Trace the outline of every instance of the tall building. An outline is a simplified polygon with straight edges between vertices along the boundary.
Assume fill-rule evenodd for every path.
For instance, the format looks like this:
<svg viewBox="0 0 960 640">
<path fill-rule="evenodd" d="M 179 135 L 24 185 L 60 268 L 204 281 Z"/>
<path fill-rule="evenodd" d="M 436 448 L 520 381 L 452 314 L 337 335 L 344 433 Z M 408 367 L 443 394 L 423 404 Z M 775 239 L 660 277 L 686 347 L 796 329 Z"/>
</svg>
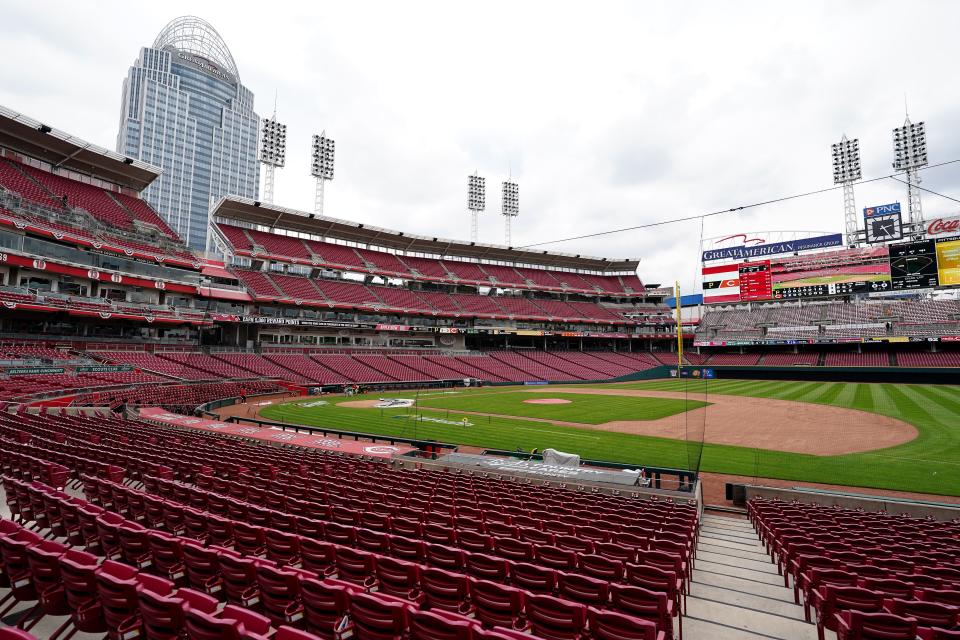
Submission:
<svg viewBox="0 0 960 640">
<path fill-rule="evenodd" d="M 160 33 L 151 47 L 144 47 L 123 83 L 121 117 L 117 142 L 117 152 L 161 167 L 164 173 L 143 192 L 147 200 L 192 249 L 206 250 L 208 240 L 208 221 L 211 202 L 227 194 L 259 199 L 259 165 L 257 159 L 259 118 L 254 111 L 254 94 L 242 84 L 232 55 L 217 31 L 208 23 L 196 17 L 186 16 L 173 20 Z"/>
</svg>

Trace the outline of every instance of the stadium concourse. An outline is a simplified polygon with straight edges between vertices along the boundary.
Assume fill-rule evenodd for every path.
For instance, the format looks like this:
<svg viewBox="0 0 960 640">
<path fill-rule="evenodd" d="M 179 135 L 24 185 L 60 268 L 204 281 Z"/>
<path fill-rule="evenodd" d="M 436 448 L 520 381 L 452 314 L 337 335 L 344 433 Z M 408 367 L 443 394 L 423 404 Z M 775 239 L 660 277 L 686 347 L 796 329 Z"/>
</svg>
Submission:
<svg viewBox="0 0 960 640">
<path fill-rule="evenodd" d="M 665 301 L 673 291 L 639 280 L 637 262 L 427 238 L 238 198 L 223 198 L 213 207 L 210 234 L 221 260 L 193 254 L 140 194 L 158 175 L 156 168 L 98 148 L 6 108 L 0 108 L 0 465 L 3 493 L 0 538 L 0 639 L 69 637 L 234 639 L 561 640 L 757 639 L 957 637 L 959 598 L 958 529 L 949 508 L 860 503 L 850 508 L 794 502 L 795 494 L 751 495 L 748 509 L 705 513 L 698 467 L 637 469 L 600 460 L 565 467 L 543 464 L 536 456 L 484 455 L 447 444 L 326 428 L 210 421 L 210 409 L 361 388 L 410 389 L 670 379 L 678 332 L 687 347 L 684 365 L 704 375 L 766 375 L 787 368 L 792 376 L 949 376 L 959 361 L 948 340 L 893 344 L 729 345 L 734 336 L 775 336 L 777 327 L 830 337 L 869 324 L 873 335 L 953 336 L 960 313 L 953 302 L 903 301 L 856 304 L 848 300 L 721 309 L 680 328 Z M 694 340 L 724 344 L 695 349 Z"/>
</svg>

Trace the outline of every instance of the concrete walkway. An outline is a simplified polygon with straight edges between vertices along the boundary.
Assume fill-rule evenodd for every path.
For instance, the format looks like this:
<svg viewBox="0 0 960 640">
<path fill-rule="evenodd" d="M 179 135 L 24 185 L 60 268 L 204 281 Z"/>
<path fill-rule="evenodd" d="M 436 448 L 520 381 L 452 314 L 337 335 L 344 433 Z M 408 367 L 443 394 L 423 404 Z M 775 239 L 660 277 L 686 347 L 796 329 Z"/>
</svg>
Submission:
<svg viewBox="0 0 960 640">
<path fill-rule="evenodd" d="M 686 616 L 684 620 L 684 640 L 816 640 L 816 626 L 804 621 L 802 607 L 794 604 L 792 589 L 783 588 L 783 579 L 766 553 L 750 523 L 744 519 L 705 514 L 702 523 Z"/>
</svg>

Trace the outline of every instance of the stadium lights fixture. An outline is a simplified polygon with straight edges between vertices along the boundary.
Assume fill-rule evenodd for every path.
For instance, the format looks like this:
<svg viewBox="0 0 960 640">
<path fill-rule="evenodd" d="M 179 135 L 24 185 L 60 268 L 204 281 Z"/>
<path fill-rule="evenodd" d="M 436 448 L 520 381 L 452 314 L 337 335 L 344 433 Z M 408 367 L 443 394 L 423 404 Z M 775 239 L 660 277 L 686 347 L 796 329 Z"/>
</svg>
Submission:
<svg viewBox="0 0 960 640">
<path fill-rule="evenodd" d="M 504 217 L 505 225 L 505 245 L 511 247 L 511 231 L 512 219 L 519 215 L 519 196 L 518 183 L 509 179 L 502 182 L 502 200 L 501 213 Z"/>
<path fill-rule="evenodd" d="M 476 242 L 478 238 L 478 217 L 479 213 L 485 210 L 485 178 L 478 176 L 475 171 L 473 175 L 468 176 L 468 199 L 467 208 L 471 215 L 471 232 L 470 237 L 472 242 Z"/>
<path fill-rule="evenodd" d="M 844 201 L 845 239 L 848 247 L 855 247 L 858 243 L 859 224 L 855 202 L 853 184 L 862 178 L 859 144 L 859 139 L 849 140 L 844 134 L 840 142 L 832 144 L 833 172 L 834 184 L 843 184 Z"/>
<path fill-rule="evenodd" d="M 335 141 L 327 137 L 324 130 L 320 135 L 314 134 L 312 140 L 311 174 L 316 180 L 315 205 L 315 213 L 322 215 L 323 210 L 325 182 L 334 178 Z"/>
<path fill-rule="evenodd" d="M 285 165 L 286 147 L 286 125 L 277 122 L 275 114 L 270 118 L 263 119 L 261 133 L 260 161 L 264 166 L 264 202 L 273 203 L 274 197 L 274 180 L 276 168 L 281 168 Z"/>
<path fill-rule="evenodd" d="M 918 169 L 928 164 L 925 129 L 925 122 L 913 124 L 907 115 L 903 126 L 893 129 L 894 159 L 892 165 L 895 170 L 905 172 L 908 191 L 908 218 L 915 234 L 923 228 L 923 220 L 920 191 L 917 187 L 920 183 Z"/>
</svg>

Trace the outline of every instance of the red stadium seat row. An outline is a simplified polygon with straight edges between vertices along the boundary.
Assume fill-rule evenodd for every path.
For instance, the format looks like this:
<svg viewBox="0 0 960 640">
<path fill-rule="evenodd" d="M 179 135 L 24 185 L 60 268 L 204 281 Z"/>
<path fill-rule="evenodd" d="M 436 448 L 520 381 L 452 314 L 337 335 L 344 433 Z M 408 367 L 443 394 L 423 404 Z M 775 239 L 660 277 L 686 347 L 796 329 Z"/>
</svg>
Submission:
<svg viewBox="0 0 960 640">
<path fill-rule="evenodd" d="M 288 258 L 307 264 L 325 265 L 351 271 L 385 274 L 396 277 L 470 283 L 488 286 L 579 292 L 597 295 L 627 295 L 643 293 L 644 287 L 636 275 L 609 276 L 450 260 L 403 256 L 386 252 L 298 238 L 278 234 L 246 229 L 219 222 L 218 227 L 229 242 L 237 249 L 280 258 Z"/>
<path fill-rule="evenodd" d="M 792 580 L 796 602 L 802 597 L 807 620 L 815 611 L 819 637 L 823 638 L 825 629 L 836 631 L 840 637 L 929 638 L 947 638 L 960 634 L 960 531 L 960 523 L 937 522 L 882 512 L 871 513 L 841 508 L 754 498 L 748 504 L 750 518 L 788 585 Z"/>
</svg>

